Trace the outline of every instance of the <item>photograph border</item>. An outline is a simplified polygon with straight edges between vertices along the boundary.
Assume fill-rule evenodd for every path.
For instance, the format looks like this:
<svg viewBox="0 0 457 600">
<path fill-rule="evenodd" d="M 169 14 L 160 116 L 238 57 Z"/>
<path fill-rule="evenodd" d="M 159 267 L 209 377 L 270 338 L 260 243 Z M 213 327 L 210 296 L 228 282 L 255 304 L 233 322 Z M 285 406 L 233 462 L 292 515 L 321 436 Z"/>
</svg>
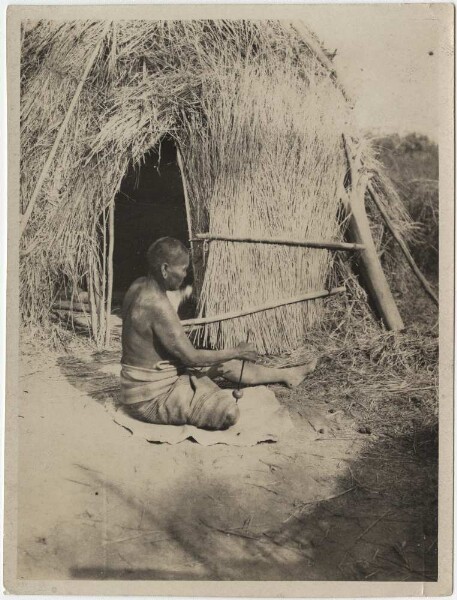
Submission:
<svg viewBox="0 0 457 600">
<path fill-rule="evenodd" d="M 20 24 L 23 19 L 81 19 L 82 9 L 85 19 L 149 19 L 213 19 L 217 18 L 248 19 L 306 19 L 307 10 L 328 10 L 328 5 L 161 5 L 9 6 L 7 13 L 8 196 L 8 257 L 7 268 L 5 448 L 4 587 L 8 593 L 21 594 L 136 595 L 287 597 L 424 596 L 449 595 L 452 591 L 453 541 L 453 376 L 454 354 L 454 142 L 454 4 L 427 4 L 431 17 L 440 21 L 448 48 L 440 65 L 440 130 L 439 134 L 440 202 L 439 280 L 440 300 L 439 325 L 440 330 L 439 397 L 439 565 L 437 582 L 276 581 L 142 581 L 20 580 L 16 571 L 17 532 L 18 444 L 17 407 L 19 395 L 19 242 L 20 78 Z M 391 12 L 404 5 L 381 5 Z M 337 4 L 334 9 L 344 11 L 347 5 Z M 366 5 L 358 5 L 362 11 Z"/>
</svg>

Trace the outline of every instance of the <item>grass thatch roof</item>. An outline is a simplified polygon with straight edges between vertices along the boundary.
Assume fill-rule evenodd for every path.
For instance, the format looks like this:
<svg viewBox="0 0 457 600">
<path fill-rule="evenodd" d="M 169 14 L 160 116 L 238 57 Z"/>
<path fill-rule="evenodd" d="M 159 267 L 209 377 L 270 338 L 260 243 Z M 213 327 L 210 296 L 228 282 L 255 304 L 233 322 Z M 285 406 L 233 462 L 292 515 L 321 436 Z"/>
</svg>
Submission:
<svg viewBox="0 0 457 600">
<path fill-rule="evenodd" d="M 93 50 L 102 41 L 22 238 L 21 281 L 21 311 L 26 326 L 47 322 L 55 296 L 66 286 L 86 288 L 99 310 L 92 313 L 92 335 L 100 344 L 105 338 L 103 311 L 107 308 L 106 222 L 109 209 L 129 164 L 139 164 L 147 151 L 156 146 L 165 135 L 174 138 L 182 154 L 190 202 L 193 233 L 209 231 L 217 234 L 256 235 L 320 240 L 341 239 L 344 228 L 337 217 L 347 169 L 341 134 L 360 139 L 352 121 L 351 109 L 330 73 L 291 24 L 267 21 L 124 21 L 111 24 L 105 33 L 105 23 L 89 21 L 58 22 L 44 21 L 23 24 L 21 122 L 21 208 L 24 213 Z M 197 269 L 201 290 L 199 315 L 209 315 L 244 308 L 326 287 L 333 260 L 327 250 L 219 242 L 211 245 L 204 274 Z M 199 340 L 214 345 L 234 344 L 246 338 L 247 331 L 252 329 L 258 349 L 271 352 L 297 347 L 305 329 L 317 324 L 323 315 L 322 300 L 287 306 L 198 330 Z M 359 147 L 368 177 L 377 168 L 368 145 L 362 141 Z M 404 218 L 400 208 L 396 207 L 397 217 Z"/>
</svg>

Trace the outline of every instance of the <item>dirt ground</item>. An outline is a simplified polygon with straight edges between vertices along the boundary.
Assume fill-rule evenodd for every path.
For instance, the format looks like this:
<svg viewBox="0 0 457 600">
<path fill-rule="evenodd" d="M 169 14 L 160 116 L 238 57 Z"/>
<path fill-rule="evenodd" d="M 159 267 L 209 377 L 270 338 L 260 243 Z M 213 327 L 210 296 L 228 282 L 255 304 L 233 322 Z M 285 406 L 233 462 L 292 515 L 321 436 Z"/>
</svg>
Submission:
<svg viewBox="0 0 457 600">
<path fill-rule="evenodd" d="M 414 443 L 377 434 L 366 428 L 354 402 L 352 410 L 342 409 L 325 386 L 317 393 L 320 374 L 329 366 L 322 362 L 311 378 L 294 390 L 272 386 L 280 402 L 288 408 L 296 429 L 285 440 L 244 448 L 220 445 L 203 447 L 189 440 L 173 446 L 148 443 L 114 423 L 110 410 L 117 402 L 118 378 L 109 372 L 120 359 L 116 351 L 111 353 L 50 356 L 31 354 L 24 356 L 21 379 L 23 393 L 19 404 L 18 573 L 24 579 L 75 579 L 348 580 L 432 580 L 436 578 L 436 450 L 418 436 Z"/>
</svg>

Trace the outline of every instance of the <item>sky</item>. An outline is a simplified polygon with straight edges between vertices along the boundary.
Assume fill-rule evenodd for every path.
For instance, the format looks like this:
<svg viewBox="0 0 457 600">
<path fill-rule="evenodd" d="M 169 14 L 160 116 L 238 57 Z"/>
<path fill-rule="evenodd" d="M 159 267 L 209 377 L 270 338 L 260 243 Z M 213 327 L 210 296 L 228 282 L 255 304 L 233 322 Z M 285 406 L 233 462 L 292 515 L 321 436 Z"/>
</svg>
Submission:
<svg viewBox="0 0 457 600">
<path fill-rule="evenodd" d="M 339 79 L 355 103 L 355 116 L 361 128 L 378 132 L 422 133 L 437 141 L 439 136 L 440 116 L 443 112 L 440 108 L 440 87 L 447 76 L 448 83 L 453 72 L 443 73 L 443 56 L 452 52 L 450 29 L 453 17 L 449 10 L 444 20 L 437 18 L 436 5 L 404 5 L 371 5 L 329 6 L 321 5 L 310 10 L 305 22 L 308 27 L 315 32 L 328 50 L 337 52 L 334 63 Z"/>
</svg>

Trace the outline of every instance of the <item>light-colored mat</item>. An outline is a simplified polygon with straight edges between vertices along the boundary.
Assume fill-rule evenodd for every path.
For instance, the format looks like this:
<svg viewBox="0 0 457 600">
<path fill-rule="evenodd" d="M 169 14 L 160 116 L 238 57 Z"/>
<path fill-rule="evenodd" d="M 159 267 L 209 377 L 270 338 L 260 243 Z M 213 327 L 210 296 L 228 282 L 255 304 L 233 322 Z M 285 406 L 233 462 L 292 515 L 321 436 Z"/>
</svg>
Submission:
<svg viewBox="0 0 457 600">
<path fill-rule="evenodd" d="M 240 410 L 240 418 L 234 426 L 224 431 L 211 431 L 200 429 L 190 425 L 177 426 L 171 425 L 160 425 L 145 423 L 131 417 L 124 411 L 122 407 L 117 410 L 114 417 L 115 422 L 131 431 L 133 435 L 143 438 L 147 441 L 174 444 L 178 443 L 190 437 L 200 444 L 206 446 L 217 444 L 224 444 L 238 446 L 251 446 L 264 441 L 277 441 L 294 427 L 286 408 L 280 405 L 273 392 L 264 386 L 258 386 L 244 389 L 244 394 L 238 403 Z"/>
</svg>

